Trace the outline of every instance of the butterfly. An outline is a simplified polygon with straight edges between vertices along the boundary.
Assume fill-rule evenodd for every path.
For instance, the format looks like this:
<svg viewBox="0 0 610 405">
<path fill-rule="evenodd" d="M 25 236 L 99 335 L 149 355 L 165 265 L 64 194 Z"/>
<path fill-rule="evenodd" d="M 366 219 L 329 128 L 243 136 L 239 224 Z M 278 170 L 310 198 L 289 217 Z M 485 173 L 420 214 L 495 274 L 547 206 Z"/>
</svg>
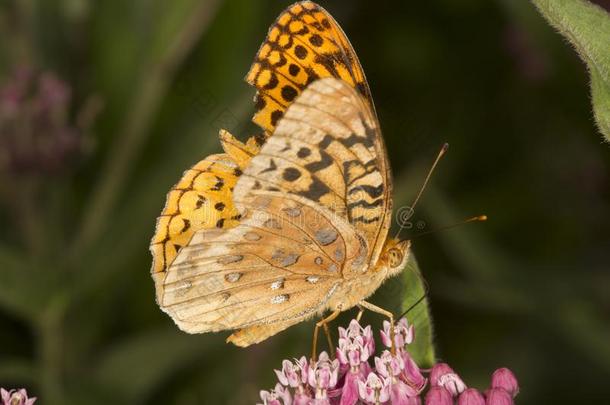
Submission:
<svg viewBox="0 0 610 405">
<path fill-rule="evenodd" d="M 332 318 L 342 311 L 358 306 L 389 314 L 365 301 L 387 278 L 399 273 L 406 265 L 409 255 L 409 241 L 388 237 L 392 210 L 392 181 L 389 163 L 369 87 L 358 59 L 344 32 L 328 12 L 313 2 L 303 1 L 286 8 L 271 27 L 245 80 L 256 88 L 254 121 L 263 131 L 243 144 L 226 131 L 221 131 L 220 138 L 225 153 L 209 156 L 187 171 L 169 194 L 151 243 L 157 303 L 182 330 L 191 333 L 236 330 L 227 340 L 239 346 L 258 343 L 293 325 L 330 310 Z"/>
</svg>

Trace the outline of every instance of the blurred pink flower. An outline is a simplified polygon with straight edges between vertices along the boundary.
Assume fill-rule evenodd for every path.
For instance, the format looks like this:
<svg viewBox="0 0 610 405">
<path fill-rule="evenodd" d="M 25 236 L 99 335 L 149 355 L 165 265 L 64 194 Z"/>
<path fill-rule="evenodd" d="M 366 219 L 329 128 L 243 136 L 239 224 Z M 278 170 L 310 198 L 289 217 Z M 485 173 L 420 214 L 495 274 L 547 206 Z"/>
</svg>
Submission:
<svg viewBox="0 0 610 405">
<path fill-rule="evenodd" d="M 70 120 L 71 87 L 50 72 L 36 74 L 27 68 L 16 69 L 0 86 L 0 172 L 7 172 L 11 174 L 54 174 L 68 167 L 71 162 L 79 159 L 86 149 L 87 138 L 83 133 L 83 127 Z"/>
<path fill-rule="evenodd" d="M 9 391 L 5 390 L 4 388 L 0 388 L 0 394 L 2 401 L 2 405 L 32 405 L 36 401 L 36 397 L 29 398 L 27 393 L 25 389 L 18 389 L 20 390 L 13 389 Z"/>
</svg>

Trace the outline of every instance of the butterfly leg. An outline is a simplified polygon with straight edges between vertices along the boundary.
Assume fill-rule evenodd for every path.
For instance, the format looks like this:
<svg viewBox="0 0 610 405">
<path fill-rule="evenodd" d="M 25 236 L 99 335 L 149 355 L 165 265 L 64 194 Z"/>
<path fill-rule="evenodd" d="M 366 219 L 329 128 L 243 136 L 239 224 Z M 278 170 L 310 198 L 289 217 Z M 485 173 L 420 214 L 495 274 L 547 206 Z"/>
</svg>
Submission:
<svg viewBox="0 0 610 405">
<path fill-rule="evenodd" d="M 330 331 L 328 325 L 328 323 L 324 323 L 323 326 L 324 332 L 326 336 L 327 342 L 329 349 L 331 357 L 334 357 L 335 355 L 334 351 L 335 351 L 334 345 L 332 341 L 332 336 L 331 338 Z"/>
<path fill-rule="evenodd" d="M 316 323 L 314 331 L 312 349 L 312 362 L 315 362 L 317 357 L 317 340 L 319 332 L 320 327 L 324 328 L 327 334 L 327 338 L 329 343 L 330 350 L 334 350 L 328 329 L 327 323 L 333 320 L 340 314 L 341 310 L 336 310 L 331 313 L 328 317 L 324 318 Z"/>
<path fill-rule="evenodd" d="M 394 315 L 392 313 L 377 306 L 365 301 L 361 301 L 358 305 L 362 308 L 365 308 L 373 312 L 380 314 L 389 318 L 390 324 L 390 335 L 392 344 L 391 349 L 391 354 L 395 354 L 396 350 L 395 345 Z"/>
<path fill-rule="evenodd" d="M 361 305 L 357 305 L 357 306 L 359 310 L 357 315 L 356 318 L 356 319 L 359 323 L 364 312 L 364 308 Z"/>
</svg>

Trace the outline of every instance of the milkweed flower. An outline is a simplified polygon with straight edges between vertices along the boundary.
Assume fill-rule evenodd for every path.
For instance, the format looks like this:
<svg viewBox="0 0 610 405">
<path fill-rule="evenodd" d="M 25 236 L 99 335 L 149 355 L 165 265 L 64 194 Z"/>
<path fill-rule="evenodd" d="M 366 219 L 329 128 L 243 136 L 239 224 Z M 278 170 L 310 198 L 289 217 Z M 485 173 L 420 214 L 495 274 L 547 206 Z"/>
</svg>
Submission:
<svg viewBox="0 0 610 405">
<path fill-rule="evenodd" d="M 394 332 L 395 336 L 394 339 L 396 347 L 403 347 L 413 342 L 415 335 L 414 326 L 409 324 L 406 318 L 402 318 L 396 323 Z M 381 339 L 384 345 L 389 348 L 391 347 L 391 324 L 387 320 L 383 322 L 383 330 L 379 333 L 381 333 Z"/>
<path fill-rule="evenodd" d="M 0 84 L 0 173 L 4 172 L 13 175 L 29 175 L 33 174 L 54 175 L 68 168 L 71 163 L 80 159 L 85 152 L 88 140 L 85 131 L 78 119 L 71 119 L 71 87 L 51 72 L 37 73 L 25 67 L 16 70 Z"/>
<path fill-rule="evenodd" d="M 385 403 L 390 399 L 389 386 L 388 379 L 379 376 L 373 372 L 370 372 L 365 382 L 361 381 L 358 381 L 358 389 L 360 398 L 368 403 L 372 404 Z"/>
<path fill-rule="evenodd" d="M 38 399 L 35 397 L 29 398 L 27 393 L 25 389 L 13 389 L 8 391 L 3 388 L 0 388 L 0 396 L 2 400 L 2 405 L 32 405 Z"/>
<path fill-rule="evenodd" d="M 336 386 L 338 381 L 339 363 L 338 359 L 331 360 L 326 352 L 322 352 L 316 362 L 311 364 L 308 375 L 308 379 L 309 385 L 315 390 L 315 399 L 325 401 L 315 402 L 321 404 L 329 401 L 328 400 L 329 391 Z"/>
<path fill-rule="evenodd" d="M 373 329 L 369 326 L 364 327 L 356 320 L 352 320 L 346 328 L 340 327 L 336 358 L 331 358 L 327 352 L 322 352 L 317 361 L 308 361 L 306 357 L 283 361 L 281 370 L 275 370 L 279 382 L 273 390 L 260 392 L 264 405 L 354 405 L 358 404 L 427 405 L 511 405 L 519 390 L 517 379 L 508 368 L 500 368 L 495 371 L 491 379 L 491 387 L 483 394 L 475 388 L 468 387 L 462 378 L 446 363 L 438 363 L 428 370 L 421 370 L 411 356 L 407 347 L 415 340 L 415 328 L 403 317 L 394 327 L 394 351 L 386 349 L 376 356 Z M 390 323 L 384 321 L 383 328 L 379 333 L 382 343 L 388 348 L 392 347 Z"/>
<path fill-rule="evenodd" d="M 289 391 L 285 387 L 278 383 L 274 389 L 270 391 L 266 391 L 262 390 L 260 393 L 261 398 L 263 401 L 263 403 L 258 405 L 291 405 L 292 401 Z"/>
</svg>

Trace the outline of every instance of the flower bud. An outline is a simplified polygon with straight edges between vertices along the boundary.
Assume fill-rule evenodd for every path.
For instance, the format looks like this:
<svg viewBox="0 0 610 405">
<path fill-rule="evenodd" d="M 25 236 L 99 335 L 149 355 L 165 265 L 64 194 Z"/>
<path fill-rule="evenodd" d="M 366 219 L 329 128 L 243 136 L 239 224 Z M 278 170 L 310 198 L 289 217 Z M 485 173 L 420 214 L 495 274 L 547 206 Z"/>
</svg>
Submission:
<svg viewBox="0 0 610 405">
<path fill-rule="evenodd" d="M 425 399 L 425 405 L 453 405 L 453 400 L 451 395 L 446 389 L 442 387 L 437 386 L 431 388 L 428 392 Z"/>
<path fill-rule="evenodd" d="M 512 397 L 508 392 L 501 388 L 492 388 L 487 392 L 486 397 L 487 397 L 486 401 L 486 405 L 513 405 L 514 403 Z"/>
<path fill-rule="evenodd" d="M 485 405 L 485 400 L 482 394 L 477 390 L 473 388 L 470 388 L 461 393 L 456 404 L 461 405 Z"/>
<path fill-rule="evenodd" d="M 438 377 L 438 385 L 443 387 L 450 392 L 453 397 L 455 397 L 462 393 L 466 388 L 465 384 L 459 376 L 455 373 L 447 373 Z"/>
<path fill-rule="evenodd" d="M 491 387 L 494 388 L 501 388 L 508 392 L 513 398 L 518 394 L 519 388 L 517 380 L 514 374 L 507 368 L 500 368 L 495 371 L 492 376 Z"/>
<path fill-rule="evenodd" d="M 438 381 L 440 376 L 450 373 L 454 373 L 453 369 L 447 364 L 445 363 L 438 363 L 433 366 L 433 367 L 430 373 L 430 384 L 433 386 L 437 386 L 439 385 Z"/>
</svg>

